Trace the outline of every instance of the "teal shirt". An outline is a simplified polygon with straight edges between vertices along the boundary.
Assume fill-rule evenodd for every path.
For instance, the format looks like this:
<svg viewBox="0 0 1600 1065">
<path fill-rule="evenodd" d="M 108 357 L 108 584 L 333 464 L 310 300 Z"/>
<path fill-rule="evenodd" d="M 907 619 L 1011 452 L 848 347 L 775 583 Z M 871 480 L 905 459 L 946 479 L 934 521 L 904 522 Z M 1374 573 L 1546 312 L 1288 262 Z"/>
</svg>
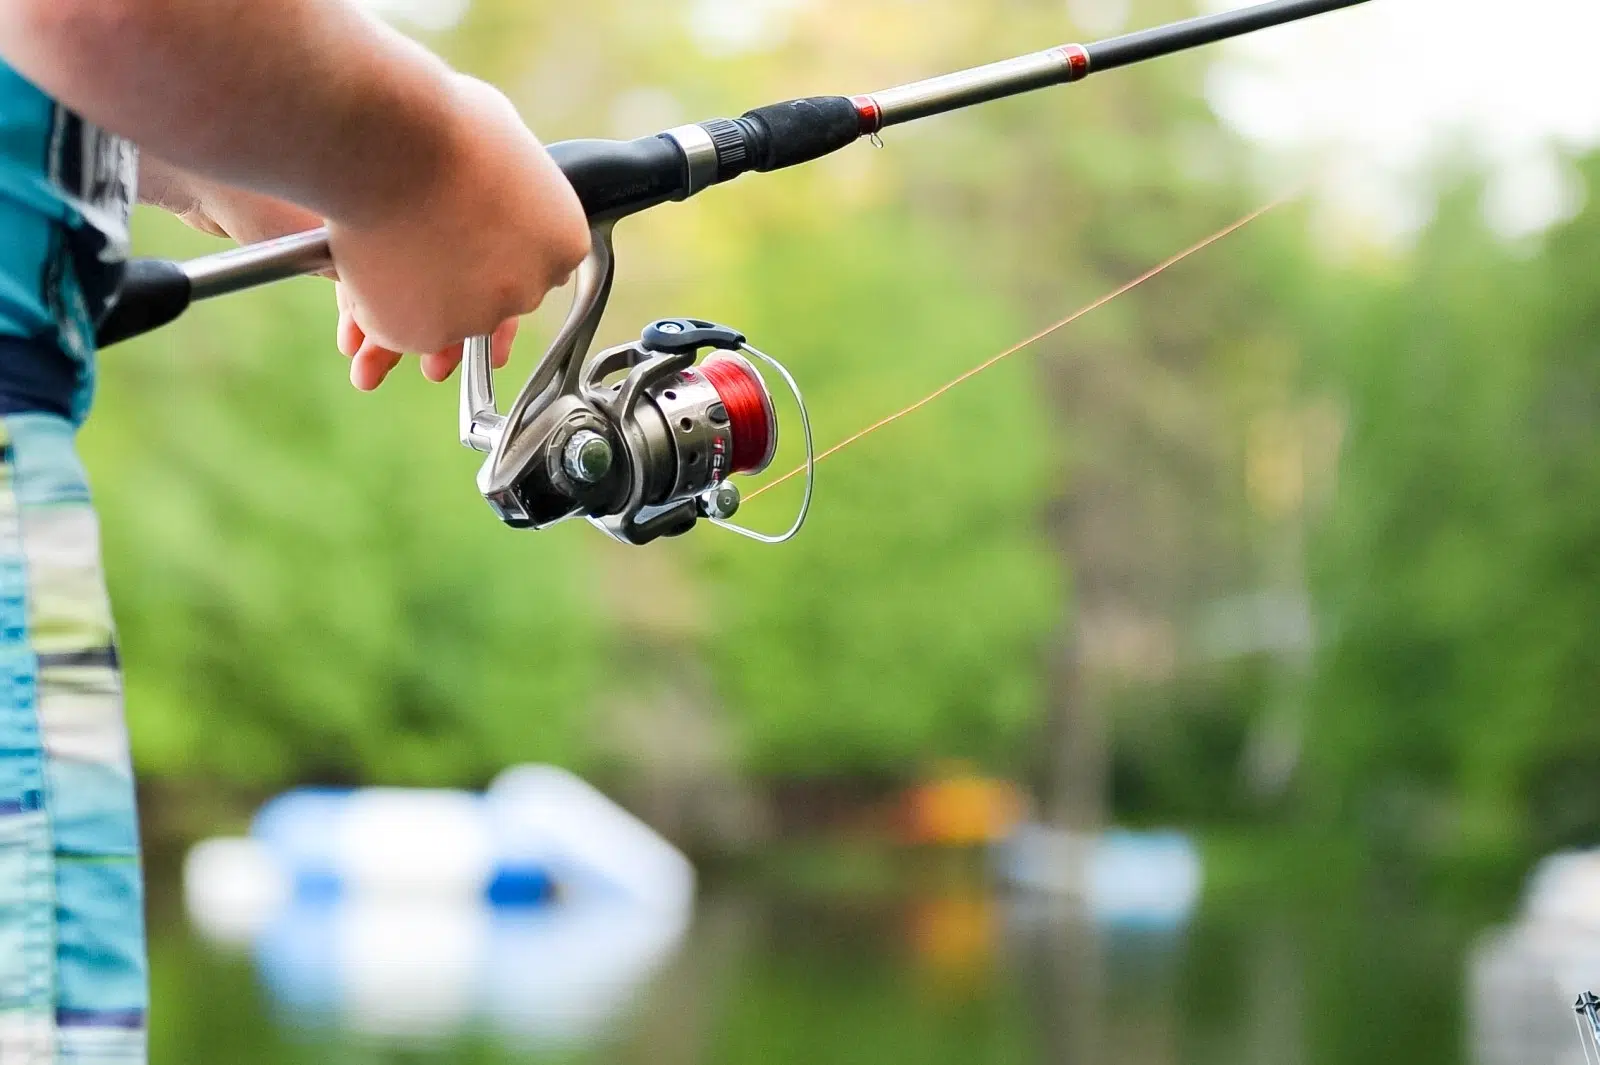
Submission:
<svg viewBox="0 0 1600 1065">
<path fill-rule="evenodd" d="M 113 300 L 128 251 L 128 221 L 136 189 L 137 153 L 131 144 L 82 120 L 4 64 L 0 64 L 0 414 L 47 410 L 80 421 L 88 409 L 93 382 L 94 326 Z"/>
</svg>

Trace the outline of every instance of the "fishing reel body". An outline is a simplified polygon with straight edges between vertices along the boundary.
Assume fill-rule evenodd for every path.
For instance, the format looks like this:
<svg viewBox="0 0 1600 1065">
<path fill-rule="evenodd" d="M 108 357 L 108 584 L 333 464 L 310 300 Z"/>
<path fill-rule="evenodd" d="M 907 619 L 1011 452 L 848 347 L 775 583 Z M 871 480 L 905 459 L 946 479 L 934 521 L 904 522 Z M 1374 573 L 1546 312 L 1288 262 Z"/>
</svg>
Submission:
<svg viewBox="0 0 1600 1065">
<path fill-rule="evenodd" d="M 574 304 L 565 324 L 533 371 L 509 411 L 502 416 L 495 407 L 489 337 L 474 337 L 466 345 L 462 383 L 461 442 L 488 455 L 478 475 L 478 490 L 503 521 L 514 528 L 543 529 L 581 516 L 620 542 L 638 545 L 686 533 L 702 519 L 763 542 L 783 542 L 797 534 L 809 509 L 813 453 L 808 415 L 792 378 L 780 364 L 750 346 L 739 331 L 697 319 L 665 319 L 646 327 L 638 340 L 585 357 L 604 310 L 615 271 L 611 233 L 608 227 L 594 230 L 591 255 L 579 270 Z M 770 390 L 751 359 L 764 361 L 781 375 L 799 401 L 807 451 L 808 479 L 800 516 L 787 533 L 770 537 L 732 523 L 742 497 L 730 477 L 760 473 L 771 464 L 778 442 L 778 423 Z"/>
</svg>

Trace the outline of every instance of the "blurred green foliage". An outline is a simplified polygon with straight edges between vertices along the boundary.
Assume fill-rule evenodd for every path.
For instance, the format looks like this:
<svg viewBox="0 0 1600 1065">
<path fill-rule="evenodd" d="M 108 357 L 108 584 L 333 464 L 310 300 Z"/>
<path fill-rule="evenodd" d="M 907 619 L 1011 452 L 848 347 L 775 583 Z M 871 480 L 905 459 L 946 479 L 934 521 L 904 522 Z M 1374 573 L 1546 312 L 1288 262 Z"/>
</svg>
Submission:
<svg viewBox="0 0 1600 1065">
<path fill-rule="evenodd" d="M 136 755 L 148 780 L 258 791 L 298 780 L 476 784 L 512 760 L 629 772 L 673 759 L 754 776 L 909 775 L 950 757 L 1038 778 L 1054 765 L 1045 723 L 1066 714 L 1108 715 L 1118 813 L 1135 820 L 1303 819 L 1348 828 L 1407 852 L 1517 854 L 1590 837 L 1600 825 L 1600 729 L 1585 711 L 1599 680 L 1600 298 L 1587 270 L 1600 246 L 1600 208 L 1528 246 L 1505 246 L 1480 224 L 1476 186 L 1460 184 L 1412 251 L 1327 260 L 1299 206 L 1276 214 L 823 464 L 808 532 L 780 551 L 706 531 L 640 552 L 610 544 L 579 524 L 536 536 L 502 530 L 473 491 L 474 458 L 454 442 L 454 394 L 404 372 L 374 397 L 354 394 L 332 345 L 333 308 L 325 283 L 304 281 L 199 309 L 173 329 L 105 356 L 100 402 L 86 434 L 125 647 Z M 1255 206 L 1248 148 L 1217 124 L 1202 100 L 1206 56 L 1184 56 L 1074 88 L 932 121 L 800 171 L 742 181 L 621 227 L 618 292 L 600 340 L 612 344 L 664 313 L 731 321 L 791 366 L 805 387 L 823 447 L 854 433 Z M 604 0 L 575 9 L 478 0 L 463 27 L 429 43 L 506 88 L 543 136 L 628 135 L 789 96 L 867 88 L 1027 50 L 1072 35 L 1055 1 L 991 5 L 817 2 L 789 13 L 783 38 L 746 52 L 699 55 L 682 5 Z M 1279 618 L 1241 642 L 1221 636 L 1247 596 L 1304 610 L 1313 644 L 1297 648 Z M 212 243 L 143 215 L 136 242 L 149 253 L 192 253 Z M 778 529 L 799 498 L 793 483 L 749 506 L 749 521 Z M 1139 24 L 1188 13 L 1183 3 L 1139 3 Z M 524 333 L 518 367 L 551 329 L 547 313 Z M 775 470 L 800 460 L 790 432 Z"/>
<path fill-rule="evenodd" d="M 1600 821 L 1600 735 L 1590 710 L 1600 683 L 1600 507 L 1600 296 L 1591 271 L 1600 242 L 1600 211 L 1592 207 L 1530 247 L 1506 248 L 1486 231 L 1479 218 L 1480 187 L 1466 180 L 1452 190 L 1401 274 L 1373 275 L 1340 285 L 1307 320 L 1308 367 L 1323 387 L 1336 387 L 1348 402 L 1349 424 L 1337 501 L 1318 524 L 1311 573 L 1327 641 L 1311 688 L 1313 772 L 1308 788 L 1316 811 L 1404 850 L 1438 854 L 1521 854 L 1592 841 Z M 1600 179 L 1600 157 L 1582 165 L 1590 188 Z"/>
</svg>

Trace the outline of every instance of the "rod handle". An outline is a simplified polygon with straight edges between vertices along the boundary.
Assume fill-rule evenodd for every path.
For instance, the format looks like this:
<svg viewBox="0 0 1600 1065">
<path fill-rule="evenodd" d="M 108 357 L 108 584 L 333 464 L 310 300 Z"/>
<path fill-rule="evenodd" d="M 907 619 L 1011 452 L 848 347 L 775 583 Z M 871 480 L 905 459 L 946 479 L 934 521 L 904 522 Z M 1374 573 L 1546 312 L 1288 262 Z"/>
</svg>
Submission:
<svg viewBox="0 0 1600 1065">
<path fill-rule="evenodd" d="M 746 138 L 752 170 L 770 172 L 819 159 L 852 144 L 869 131 L 854 101 L 844 96 L 823 96 L 791 100 L 746 111 L 740 121 L 747 131 Z"/>
<path fill-rule="evenodd" d="M 132 259 L 125 265 L 116 300 L 96 328 L 97 348 L 104 348 L 154 330 L 174 321 L 194 302 L 328 269 L 332 264 L 326 228 L 318 229 L 251 244 L 184 262 L 156 259 Z"/>
<path fill-rule="evenodd" d="M 193 286 L 181 263 L 157 259 L 133 259 L 126 264 L 116 301 L 96 330 L 96 347 L 103 348 L 157 329 L 177 319 L 192 304 Z"/>
</svg>

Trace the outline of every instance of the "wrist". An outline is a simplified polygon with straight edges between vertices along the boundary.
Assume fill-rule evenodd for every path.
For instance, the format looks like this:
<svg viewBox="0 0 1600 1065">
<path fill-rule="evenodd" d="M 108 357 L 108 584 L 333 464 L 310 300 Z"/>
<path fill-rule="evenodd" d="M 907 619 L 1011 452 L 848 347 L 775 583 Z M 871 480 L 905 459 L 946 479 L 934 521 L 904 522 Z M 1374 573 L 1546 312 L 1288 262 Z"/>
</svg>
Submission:
<svg viewBox="0 0 1600 1065">
<path fill-rule="evenodd" d="M 198 197 L 193 176 L 145 152 L 141 154 L 137 187 L 139 203 L 159 208 L 173 214 L 182 215 L 198 207 Z"/>
</svg>

